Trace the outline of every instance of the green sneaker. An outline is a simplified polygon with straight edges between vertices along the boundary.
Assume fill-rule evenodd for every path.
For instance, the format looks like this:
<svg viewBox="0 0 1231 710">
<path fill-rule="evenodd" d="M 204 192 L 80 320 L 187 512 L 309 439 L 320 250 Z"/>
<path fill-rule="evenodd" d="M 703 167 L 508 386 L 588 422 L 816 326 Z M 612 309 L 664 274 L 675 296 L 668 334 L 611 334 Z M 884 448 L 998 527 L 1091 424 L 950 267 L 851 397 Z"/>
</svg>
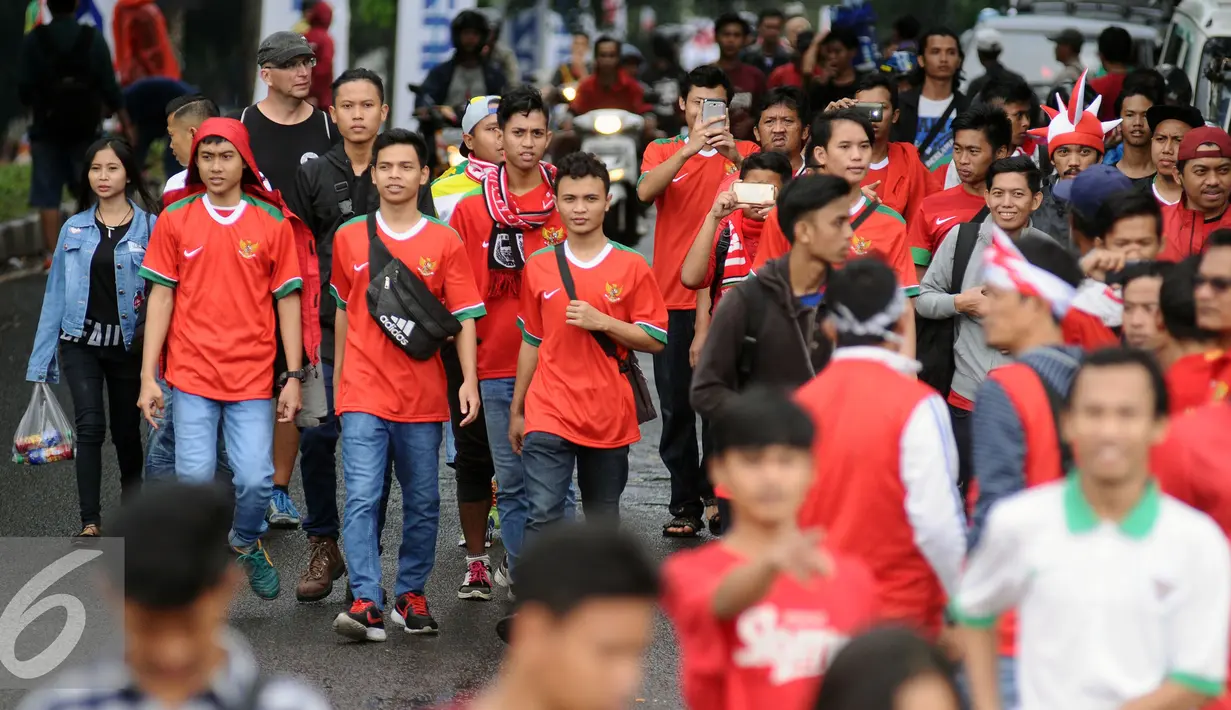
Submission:
<svg viewBox="0 0 1231 710">
<path fill-rule="evenodd" d="M 233 548 L 238 554 L 237 561 L 243 569 L 248 577 L 251 589 L 262 599 L 271 600 L 276 598 L 280 591 L 280 582 L 278 574 L 260 540 L 246 548 Z"/>
</svg>

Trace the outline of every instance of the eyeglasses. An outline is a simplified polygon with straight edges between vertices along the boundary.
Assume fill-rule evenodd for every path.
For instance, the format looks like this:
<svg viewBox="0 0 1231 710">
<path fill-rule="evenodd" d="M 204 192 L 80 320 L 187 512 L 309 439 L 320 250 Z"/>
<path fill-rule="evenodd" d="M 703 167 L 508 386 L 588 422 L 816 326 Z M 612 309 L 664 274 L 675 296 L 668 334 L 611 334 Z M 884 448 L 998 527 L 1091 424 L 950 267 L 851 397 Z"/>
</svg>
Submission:
<svg viewBox="0 0 1231 710">
<path fill-rule="evenodd" d="M 306 68 L 310 69 L 316 67 L 317 61 L 315 57 L 300 57 L 281 64 L 268 64 L 264 67 L 268 69 L 289 70 L 296 70 L 302 68 Z"/>
<path fill-rule="evenodd" d="M 1211 276 L 1196 274 L 1193 280 L 1195 288 L 1199 288 L 1204 285 L 1209 285 L 1211 289 L 1218 293 L 1225 293 L 1231 289 L 1231 277 Z"/>
</svg>

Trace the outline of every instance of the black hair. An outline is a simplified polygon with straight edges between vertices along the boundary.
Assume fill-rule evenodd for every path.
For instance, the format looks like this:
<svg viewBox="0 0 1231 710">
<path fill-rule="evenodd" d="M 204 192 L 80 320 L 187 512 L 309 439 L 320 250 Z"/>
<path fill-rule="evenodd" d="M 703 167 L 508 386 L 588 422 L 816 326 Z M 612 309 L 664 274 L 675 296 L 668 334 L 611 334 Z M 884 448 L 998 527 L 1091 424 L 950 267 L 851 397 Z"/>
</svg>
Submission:
<svg viewBox="0 0 1231 710">
<path fill-rule="evenodd" d="M 222 583 L 233 559 L 227 544 L 234 506 L 228 493 L 215 483 L 199 484 L 167 481 L 148 486 L 121 508 L 109 531 L 109 536 L 122 538 L 125 542 L 122 578 L 123 590 L 125 599 L 147 608 L 169 610 L 186 608 Z"/>
<path fill-rule="evenodd" d="M 749 34 L 751 30 L 746 20 L 740 15 L 734 12 L 721 13 L 715 20 L 714 25 L 714 31 L 715 35 L 721 33 L 724 27 L 731 24 L 739 24 L 745 35 Z"/>
<path fill-rule="evenodd" d="M 221 111 L 214 101 L 201 94 L 188 94 L 171 100 L 166 106 L 165 113 L 167 118 L 174 117 L 178 120 L 190 119 L 199 124 L 208 118 L 221 117 Z"/>
<path fill-rule="evenodd" d="M 881 72 L 875 72 L 866 74 L 859 78 L 856 84 L 856 93 L 877 89 L 884 89 L 888 91 L 891 110 L 896 110 L 898 103 L 898 95 L 897 82 L 891 79 L 888 74 Z"/>
<path fill-rule="evenodd" d="M 847 49 L 857 49 L 859 46 L 859 37 L 857 33 L 849 27 L 841 26 L 836 26 L 831 31 L 826 34 L 821 43 L 823 45 L 839 42 Z"/>
<path fill-rule="evenodd" d="M 1066 403 L 1066 409 L 1071 409 L 1075 394 L 1078 390 L 1077 384 L 1083 373 L 1093 370 L 1127 366 L 1139 368 L 1145 371 L 1153 391 L 1154 413 L 1156 419 L 1167 417 L 1169 410 L 1169 398 L 1164 373 L 1156 358 L 1150 353 L 1140 349 L 1120 346 L 1113 346 L 1100 349 L 1086 355 L 1075 373 Z"/>
<path fill-rule="evenodd" d="M 372 150 L 372 161 L 374 166 L 377 162 L 381 151 L 386 148 L 395 145 L 409 145 L 415 148 L 421 166 L 427 166 L 428 150 L 425 140 L 421 134 L 402 128 L 393 128 L 380 133 L 375 139 Z"/>
<path fill-rule="evenodd" d="M 901 688 L 913 679 L 923 676 L 934 676 L 941 679 L 949 689 L 954 707 L 958 706 L 958 690 L 953 680 L 955 668 L 942 652 L 913 631 L 903 627 L 883 626 L 856 636 L 835 656 L 826 674 L 815 704 L 815 710 L 892 710 L 897 706 L 896 697 Z"/>
<path fill-rule="evenodd" d="M 594 41 L 593 46 L 594 57 L 597 59 L 600 46 L 606 43 L 614 43 L 617 47 L 617 55 L 622 55 L 622 43 L 617 39 L 609 35 L 602 35 Z"/>
<path fill-rule="evenodd" d="M 566 155 L 556 162 L 555 188 L 559 186 L 561 180 L 567 177 L 576 180 L 588 177 L 594 177 L 602 180 L 604 187 L 604 195 L 610 187 L 610 173 L 606 165 L 595 154 L 577 151 Z"/>
<path fill-rule="evenodd" d="M 990 190 L 997 175 L 1008 173 L 1020 173 L 1024 175 L 1031 193 L 1037 194 L 1042 191 L 1042 173 L 1033 160 L 1025 156 L 1017 156 L 995 160 L 987 172 L 986 185 Z"/>
<path fill-rule="evenodd" d="M 334 81 L 331 86 L 332 95 L 335 101 L 340 87 L 348 83 L 359 81 L 365 81 L 371 84 L 377 89 L 381 104 L 385 103 L 385 90 L 383 81 L 379 75 L 369 69 L 358 67 L 349 69 L 340 74 Z"/>
<path fill-rule="evenodd" d="M 1121 26 L 1113 25 L 1103 30 L 1098 37 L 1098 51 L 1103 61 L 1120 64 L 1130 64 L 1133 60 L 1133 39 L 1129 32 Z"/>
<path fill-rule="evenodd" d="M 929 41 L 934 37 L 953 38 L 957 46 L 959 71 L 955 71 L 952 81 L 955 92 L 960 85 L 960 78 L 962 73 L 960 69 L 964 56 L 960 38 L 952 29 L 942 26 L 937 26 L 927 29 L 918 40 L 918 53 L 920 61 L 916 62 L 916 67 L 912 79 L 912 83 L 917 86 L 922 86 L 926 75 L 922 60 L 926 53 Z"/>
<path fill-rule="evenodd" d="M 1166 82 L 1160 73 L 1152 69 L 1136 69 L 1125 77 L 1120 94 L 1116 98 L 1114 108 L 1116 117 L 1121 114 L 1124 101 L 1128 98 L 1134 96 L 1144 96 L 1152 105 L 1164 105 L 1166 96 Z"/>
<path fill-rule="evenodd" d="M 1192 255 L 1181 261 L 1164 276 L 1159 296 L 1159 309 L 1165 329 L 1174 340 L 1203 343 L 1213 343 L 1219 339 L 1220 333 L 1199 327 L 1197 323 L 1195 300 L 1195 278 L 1198 272 L 1202 255 Z"/>
<path fill-rule="evenodd" d="M 1092 240 L 1101 237 L 1103 234 L 1101 227 L 1096 215 L 1087 215 L 1073 205 L 1069 205 L 1069 216 L 1072 228 L 1088 239 Z"/>
<path fill-rule="evenodd" d="M 125 139 L 114 137 L 104 137 L 97 140 L 86 149 L 84 156 L 78 191 L 78 212 L 83 212 L 92 207 L 97 201 L 97 196 L 90 187 L 89 176 L 91 165 L 97 153 L 109 147 L 114 152 L 124 168 L 128 182 L 125 186 L 125 193 L 142 209 L 156 215 L 161 209 L 161 202 L 152 196 L 146 182 L 142 177 L 141 166 L 136 159 L 133 149 Z"/>
<path fill-rule="evenodd" d="M 762 114 L 771 107 L 782 106 L 795 111 L 800 122 L 805 123 L 809 114 L 807 97 L 803 90 L 794 86 L 780 86 L 772 89 L 764 94 L 757 108 L 755 120 L 758 124 Z"/>
<path fill-rule="evenodd" d="M 782 389 L 756 385 L 727 400 L 709 423 L 713 444 L 712 455 L 720 456 L 730 451 L 750 451 L 776 446 L 807 450 L 811 450 L 816 432 L 811 417 Z"/>
<path fill-rule="evenodd" d="M 714 64 L 700 65 L 688 72 L 684 84 L 681 88 L 681 96 L 686 99 L 692 88 L 704 88 L 713 89 L 722 88 L 726 95 L 725 102 L 729 103 L 733 96 L 733 89 L 731 81 L 724 70 Z"/>
<path fill-rule="evenodd" d="M 819 147 L 827 148 L 833 133 L 833 124 L 838 121 L 847 121 L 855 123 L 862 128 L 870 142 L 875 142 L 875 130 L 873 125 L 865 114 L 853 108 L 845 108 L 826 112 L 819 115 L 812 124 L 810 141 L 807 151 L 807 159 L 811 161 L 814 150 Z"/>
<path fill-rule="evenodd" d="M 1013 131 L 1012 124 L 1004 110 L 1000 108 L 994 108 L 985 104 L 976 104 L 961 112 L 954 118 L 951 124 L 951 131 L 954 136 L 960 131 L 969 130 L 981 131 L 985 136 L 991 148 L 993 154 L 1004 148 L 1012 146 Z"/>
<path fill-rule="evenodd" d="M 1154 278 L 1165 279 L 1177 265 L 1171 261 L 1140 261 L 1127 264 L 1118 275 L 1118 281 L 1124 288 L 1133 281 L 1143 278 Z"/>
<path fill-rule="evenodd" d="M 846 308 L 859 321 L 864 322 L 885 311 L 897 296 L 900 286 L 893 269 L 877 258 L 864 258 L 851 261 L 842 268 L 829 275 L 825 298 L 831 310 L 840 305 Z M 885 341 L 883 335 L 864 335 L 838 332 L 836 346 L 843 347 L 866 345 L 879 345 Z"/>
<path fill-rule="evenodd" d="M 545 118 L 549 117 L 548 110 L 539 89 L 530 85 L 522 85 L 511 89 L 502 95 L 497 112 L 497 119 L 499 126 L 503 129 L 513 115 L 528 115 L 534 112 L 540 112 Z"/>
<path fill-rule="evenodd" d="M 675 42 L 669 37 L 659 32 L 656 32 L 651 35 L 650 42 L 650 55 L 655 58 L 667 60 L 673 66 L 678 65 L 678 49 Z"/>
<path fill-rule="evenodd" d="M 468 9 L 458 13 L 450 23 L 450 33 L 452 44 L 456 49 L 460 44 L 460 36 L 463 31 L 471 30 L 479 34 L 482 42 L 486 42 L 490 34 L 490 24 L 486 16 L 477 11 Z"/>
<path fill-rule="evenodd" d="M 1163 219 L 1160 206 L 1152 194 L 1139 191 L 1135 187 L 1108 196 L 1100 205 L 1092 222 L 1088 224 L 1084 214 L 1080 216 L 1079 230 L 1089 237 L 1102 237 L 1119 221 L 1133 217 L 1144 216 L 1152 217 L 1155 222 L 1155 234 L 1162 240 Z M 1093 229 L 1094 234 L 1081 227 L 1088 227 Z M 1077 213 L 1074 208 L 1070 212 Z"/>
<path fill-rule="evenodd" d="M 47 0 L 46 4 L 49 11 L 54 15 L 66 14 L 75 12 L 78 6 L 78 0 Z"/>
<path fill-rule="evenodd" d="M 851 185 L 843 178 L 827 175 L 806 175 L 789 182 L 781 192 L 777 201 L 777 217 L 781 231 L 789 243 L 794 244 L 795 236 L 795 224 L 808 213 L 825 208 L 834 201 L 850 197 Z"/>
<path fill-rule="evenodd" d="M 1207 251 L 1211 248 L 1222 248 L 1231 247 L 1231 228 L 1220 228 L 1211 232 L 1207 240 L 1205 248 Z"/>
<path fill-rule="evenodd" d="M 638 541 L 628 533 L 590 524 L 563 523 L 552 527 L 528 542 L 525 551 L 518 562 L 517 606 L 540 605 L 560 620 L 591 600 L 634 599 L 653 603 L 659 592 L 659 579 L 655 566 L 647 557 Z M 516 634 L 516 621 L 512 625 Z"/>
<path fill-rule="evenodd" d="M 1027 236 L 1019 239 L 1015 244 L 1028 262 L 1052 274 L 1076 289 L 1084 279 L 1084 275 L 1076 258 L 1063 246 L 1049 237 Z M 1058 323 L 1060 319 L 1055 318 L 1053 311 L 1053 318 Z"/>
<path fill-rule="evenodd" d="M 785 14 L 782 10 L 771 8 L 761 10 L 758 14 L 757 21 L 758 28 L 763 24 L 766 19 L 771 19 L 776 18 L 785 22 L 786 19 Z"/>
<path fill-rule="evenodd" d="M 748 172 L 755 170 L 767 170 L 777 173 L 782 179 L 782 184 L 786 185 L 792 178 L 794 172 L 789 159 L 785 154 L 773 151 L 755 153 L 744 160 L 740 172 L 741 179 L 745 178 Z"/>
<path fill-rule="evenodd" d="M 1010 76 L 1004 76 L 998 79 L 990 81 L 985 84 L 978 97 L 979 101 L 985 104 L 989 104 L 994 100 L 999 99 L 1006 103 L 1024 103 L 1031 106 L 1035 98 L 1034 92 L 1026 82 Z"/>
<path fill-rule="evenodd" d="M 912 15 L 908 14 L 900 17 L 893 22 L 892 27 L 897 33 L 900 40 L 908 40 L 916 38 L 921 30 L 921 23 Z"/>
</svg>

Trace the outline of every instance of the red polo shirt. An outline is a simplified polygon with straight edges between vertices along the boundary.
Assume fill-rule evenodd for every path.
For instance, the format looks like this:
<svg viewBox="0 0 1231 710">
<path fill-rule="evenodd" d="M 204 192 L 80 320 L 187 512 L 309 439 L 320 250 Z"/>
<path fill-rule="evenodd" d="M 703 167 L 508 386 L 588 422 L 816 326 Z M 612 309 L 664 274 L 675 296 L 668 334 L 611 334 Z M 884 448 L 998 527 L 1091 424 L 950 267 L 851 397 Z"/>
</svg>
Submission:
<svg viewBox="0 0 1231 710">
<path fill-rule="evenodd" d="M 571 112 L 575 115 L 580 115 L 596 109 L 618 109 L 638 114 L 650 111 L 651 107 L 644 102 L 644 90 L 638 81 L 629 76 L 622 70 L 617 70 L 616 81 L 610 86 L 601 85 L 598 74 L 592 74 L 578 83 L 575 99 L 571 103 Z"/>
</svg>

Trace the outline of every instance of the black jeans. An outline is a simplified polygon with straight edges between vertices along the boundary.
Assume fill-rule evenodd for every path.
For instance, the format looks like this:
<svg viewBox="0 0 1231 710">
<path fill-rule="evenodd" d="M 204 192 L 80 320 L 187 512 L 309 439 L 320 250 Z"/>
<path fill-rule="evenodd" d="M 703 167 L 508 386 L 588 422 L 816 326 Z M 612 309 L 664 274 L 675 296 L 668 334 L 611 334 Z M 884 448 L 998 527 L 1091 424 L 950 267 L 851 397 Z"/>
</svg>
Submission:
<svg viewBox="0 0 1231 710">
<path fill-rule="evenodd" d="M 446 343 L 441 350 L 441 357 L 445 369 L 451 420 L 450 424 L 456 444 L 456 455 L 454 463 L 458 503 L 474 503 L 492 499 L 492 483 L 495 473 L 487 431 L 485 418 L 481 412 L 476 420 L 465 426 L 459 426 L 464 417 L 460 410 L 459 390 L 464 377 L 454 343 Z"/>
<path fill-rule="evenodd" d="M 661 432 L 659 451 L 661 459 L 670 473 L 671 483 L 671 498 L 669 509 L 672 515 L 701 518 L 704 511 L 703 499 L 713 498 L 713 488 L 708 478 L 697 440 L 696 414 L 691 406 L 689 398 L 692 375 L 689 352 L 695 332 L 695 310 L 674 310 L 668 312 L 668 338 L 664 350 L 653 356 L 655 383 L 660 402 Z M 702 422 L 702 439 L 707 440 L 707 426 Z"/>
<path fill-rule="evenodd" d="M 101 525 L 101 502 L 102 446 L 105 440 L 109 417 L 112 443 L 115 447 L 120 471 L 122 501 L 127 501 L 140 488 L 144 458 L 140 427 L 141 415 L 136 403 L 140 394 L 141 353 L 131 353 L 119 347 L 98 347 L 63 341 L 59 352 L 61 364 L 74 404 L 77 449 L 75 463 L 82 526 L 90 524 Z M 104 409 L 104 386 L 109 414 Z"/>
<path fill-rule="evenodd" d="M 972 462 L 972 412 L 954 406 L 950 403 L 949 408 L 954 436 L 958 454 L 959 464 L 958 489 L 963 503 L 963 510 L 965 510 L 965 502 L 968 488 L 973 477 Z"/>
</svg>

